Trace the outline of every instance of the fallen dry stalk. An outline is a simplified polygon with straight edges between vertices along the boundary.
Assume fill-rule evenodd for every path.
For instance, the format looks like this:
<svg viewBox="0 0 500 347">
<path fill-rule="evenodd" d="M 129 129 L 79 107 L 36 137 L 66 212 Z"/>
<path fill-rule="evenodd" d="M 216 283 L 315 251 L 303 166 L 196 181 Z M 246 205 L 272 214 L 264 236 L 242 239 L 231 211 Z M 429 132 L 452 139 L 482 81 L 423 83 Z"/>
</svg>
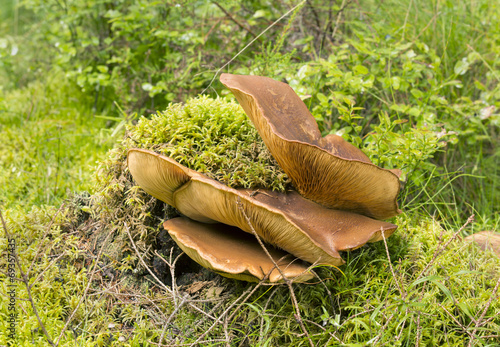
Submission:
<svg viewBox="0 0 500 347">
<path fill-rule="evenodd" d="M 222 318 L 226 316 L 229 311 L 242 299 L 242 297 L 246 295 L 246 298 L 242 301 L 243 303 L 260 287 L 263 280 L 256 285 L 255 285 L 253 289 L 252 290 L 248 289 L 237 298 L 220 316 L 216 318 L 215 322 L 201 335 L 199 336 L 197 340 L 190 344 L 189 346 L 193 346 L 201 344 L 201 341 L 217 324 L 222 323 Z M 234 316 L 234 312 L 232 316 L 230 317 Z"/>
<path fill-rule="evenodd" d="M 314 347 L 314 343 L 313 343 L 307 330 L 302 320 L 298 304 L 292 285 L 293 282 L 287 278 L 270 254 L 264 244 L 255 230 L 249 218 L 243 208 L 241 201 L 240 202 L 239 198 L 237 203 L 238 207 L 241 211 L 250 229 L 264 251 L 271 260 L 276 268 L 280 273 L 284 281 L 289 288 L 290 294 L 294 308 L 296 313 L 294 315 L 295 319 L 299 324 L 303 332 L 307 338 L 310 345 Z"/>
<path fill-rule="evenodd" d="M 47 339 L 48 343 L 52 346 L 56 346 L 52 340 L 40 318 L 39 314 L 31 294 L 31 287 L 37 282 L 33 282 L 30 286 L 29 279 L 26 274 L 22 269 L 17 253 L 13 250 L 14 259 L 17 266 L 20 272 L 21 280 L 24 284 L 27 290 L 28 300 L 37 318 L 39 325 Z M 12 238 L 9 232 L 1 210 L 0 211 L 0 218 L 6 235 L 8 239 Z"/>
<path fill-rule="evenodd" d="M 475 321 L 476 325 L 472 333 L 471 339 L 469 341 L 468 347 L 470 347 L 473 345 L 473 341 L 476 333 L 479 328 L 482 324 L 482 322 L 486 314 L 486 313 L 490 306 L 494 298 L 496 299 L 496 293 L 500 285 L 500 277 L 499 277 L 493 290 L 490 297 L 481 314 L 480 318 Z M 472 321 L 470 322 L 468 328 L 472 322 Z"/>
<path fill-rule="evenodd" d="M 174 295 L 173 294 L 172 290 L 165 285 L 154 273 L 146 263 L 143 258 L 136 246 L 135 242 L 134 242 L 132 237 L 128 226 L 126 222 L 124 222 L 124 226 L 127 233 L 131 242 L 131 244 L 137 255 L 138 256 L 141 263 L 146 269 L 150 274 L 166 292 L 172 295 Z"/>
<path fill-rule="evenodd" d="M 383 240 L 389 265 L 393 278 L 396 283 L 398 287 L 403 301 L 405 300 L 407 295 L 403 287 L 398 280 L 395 274 L 392 264 L 385 235 L 385 231 L 381 228 L 381 233 Z"/>
<path fill-rule="evenodd" d="M 159 254 L 157 250 L 155 250 L 155 255 L 157 255 L 169 268 L 171 277 L 172 285 L 172 291 L 174 294 L 178 294 L 177 287 L 175 279 L 175 266 L 178 260 L 184 253 L 185 252 L 181 252 L 172 262 L 172 255 L 174 248 L 171 248 L 170 253 L 170 261 L 168 261 Z M 174 307 L 177 308 L 177 295 L 174 295 L 173 300 L 174 298 Z"/>
<path fill-rule="evenodd" d="M 95 274 L 98 270 L 98 263 L 101 255 L 108 239 L 112 233 L 111 230 L 106 237 L 100 249 L 97 257 L 93 265 L 91 270 L 91 274 L 84 292 L 80 298 L 77 305 L 67 320 L 56 341 L 56 346 L 58 346 L 60 341 L 74 316 L 83 301 L 86 297 L 92 283 L 93 278 Z"/>
<path fill-rule="evenodd" d="M 65 205 L 64 206 L 64 202 L 59 208 L 51 219 L 51 220 L 45 232 L 41 241 L 39 242 L 43 242 L 46 239 L 49 232 L 53 224 L 55 219 L 60 212 L 61 212 Z M 39 247 L 37 251 L 29 268 L 26 273 L 28 277 L 29 276 L 32 270 L 35 263 L 35 261 L 42 252 L 42 249 L 43 247 Z M 43 250 L 44 251 L 49 247 L 45 247 Z"/>
<path fill-rule="evenodd" d="M 436 249 L 436 250 L 431 260 L 422 271 L 415 281 L 417 281 L 423 276 L 424 276 L 427 271 L 437 258 L 448 246 L 451 242 L 457 238 L 457 237 L 465 228 L 467 226 L 474 220 L 474 214 L 469 217 L 465 223 L 458 231 L 454 233 L 450 239 L 440 248 Z"/>
</svg>

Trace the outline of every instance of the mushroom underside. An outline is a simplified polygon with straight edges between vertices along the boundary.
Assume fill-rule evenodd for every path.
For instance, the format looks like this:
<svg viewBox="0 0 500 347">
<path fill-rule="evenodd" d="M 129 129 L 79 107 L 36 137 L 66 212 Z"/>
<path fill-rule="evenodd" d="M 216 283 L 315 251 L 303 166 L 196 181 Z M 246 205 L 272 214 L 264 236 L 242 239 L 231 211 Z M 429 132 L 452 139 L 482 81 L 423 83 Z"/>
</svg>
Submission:
<svg viewBox="0 0 500 347">
<path fill-rule="evenodd" d="M 355 249 L 366 243 L 380 240 L 383 230 L 387 238 L 397 227 L 390 223 L 376 220 L 350 212 L 328 209 L 302 197 L 294 191 L 287 194 L 264 190 L 233 189 L 183 166 L 171 159 L 150 151 L 141 149 L 130 149 L 128 155 L 129 169 L 139 185 L 150 194 L 178 209 L 184 215 L 199 222 L 208 223 L 222 223 L 236 227 L 248 233 L 253 233 L 252 228 L 265 241 L 311 263 L 341 265 L 343 262 L 338 251 Z M 155 170 L 170 170 L 183 173 L 173 175 L 168 173 L 156 174 Z M 153 170 L 143 170 L 143 162 L 157 169 Z M 182 181 L 176 178 L 182 176 Z M 185 182 L 181 186 L 178 182 Z"/>
<path fill-rule="evenodd" d="M 398 207 L 397 198 L 399 191 L 399 170 L 385 170 L 373 164 L 363 152 L 337 135 L 322 137 L 315 120 L 303 102 L 287 84 L 265 77 L 222 74 L 220 78 L 221 82 L 232 91 L 236 98 L 256 127 L 264 142 L 275 159 L 290 178 L 301 195 L 329 208 L 348 210 L 378 219 L 387 219 L 401 212 Z"/>
<path fill-rule="evenodd" d="M 281 250 L 275 248 L 270 245 L 266 245 L 267 254 L 258 242 L 255 237 L 235 227 L 223 224 L 209 224 L 197 222 L 184 217 L 177 217 L 164 222 L 164 227 L 183 251 L 199 264 L 224 276 L 247 281 L 256 282 L 266 279 L 273 283 L 284 281 L 282 275 L 297 282 L 304 282 L 309 280 L 314 276 L 308 271 L 308 267 L 304 262 Z M 280 269 L 276 268 L 275 263 Z"/>
</svg>

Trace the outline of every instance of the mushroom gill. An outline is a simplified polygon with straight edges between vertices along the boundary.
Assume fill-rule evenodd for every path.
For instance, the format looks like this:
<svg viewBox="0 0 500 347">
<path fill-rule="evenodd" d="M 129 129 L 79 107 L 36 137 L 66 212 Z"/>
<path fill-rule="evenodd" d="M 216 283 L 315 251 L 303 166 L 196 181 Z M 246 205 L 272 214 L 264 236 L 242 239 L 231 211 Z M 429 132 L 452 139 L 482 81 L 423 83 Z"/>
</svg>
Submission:
<svg viewBox="0 0 500 347">
<path fill-rule="evenodd" d="M 312 279 L 313 275 L 309 272 L 306 264 L 287 253 L 270 246 L 266 248 L 273 260 L 267 255 L 255 238 L 251 235 L 237 228 L 223 224 L 208 224 L 197 222 L 185 217 L 178 217 L 166 221 L 163 225 L 177 244 L 188 256 L 201 265 L 223 276 L 253 282 L 257 282 L 264 279 L 267 274 L 269 283 L 283 282 L 282 272 L 286 278 L 292 279 L 296 282 L 304 282 Z M 273 261 L 279 266 L 280 270 L 276 269 Z"/>
<path fill-rule="evenodd" d="M 338 251 L 354 249 L 367 243 L 380 240 L 382 229 L 388 237 L 398 227 L 390 223 L 375 220 L 355 213 L 325 208 L 293 192 L 286 194 L 266 190 L 232 189 L 193 170 L 186 168 L 171 159 L 151 151 L 140 149 L 130 149 L 128 153 L 128 165 L 134 179 L 146 192 L 178 209 L 180 213 L 194 220 L 205 223 L 222 223 L 237 227 L 252 234 L 252 227 L 263 240 L 288 252 L 299 258 L 312 263 L 339 265 L 343 263 Z M 182 181 L 178 179 L 178 172 L 184 173 Z M 175 174 L 163 171 L 173 170 Z M 249 218 L 251 227 L 245 218 Z"/>
<path fill-rule="evenodd" d="M 329 135 L 322 137 L 314 118 L 298 95 L 286 84 L 266 77 L 235 75 L 223 73 L 219 80 L 229 88 L 254 124 L 269 150 L 278 163 L 291 179 L 299 193 L 305 197 L 329 208 L 347 210 L 378 219 L 385 219 L 396 215 L 401 212 L 398 208 L 397 197 L 400 187 L 399 180 L 400 170 L 384 170 L 373 164 L 363 152 L 337 135 Z"/>
</svg>

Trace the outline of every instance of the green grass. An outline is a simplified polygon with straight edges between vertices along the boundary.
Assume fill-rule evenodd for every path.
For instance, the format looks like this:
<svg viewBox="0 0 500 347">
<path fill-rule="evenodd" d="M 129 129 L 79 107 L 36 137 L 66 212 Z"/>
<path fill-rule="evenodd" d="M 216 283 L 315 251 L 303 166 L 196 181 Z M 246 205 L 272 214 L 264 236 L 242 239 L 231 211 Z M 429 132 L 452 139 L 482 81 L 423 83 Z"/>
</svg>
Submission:
<svg viewBox="0 0 500 347">
<path fill-rule="evenodd" d="M 13 1 L 0 1 L 0 208 L 10 233 L 16 241 L 16 252 L 26 278 L 16 282 L 17 310 L 17 345 L 48 345 L 61 335 L 60 346 L 134 346 L 158 343 L 181 345 L 234 346 L 384 345 L 407 346 L 494 346 L 500 344 L 499 257 L 461 240 L 464 236 L 483 230 L 500 230 L 499 114 L 500 102 L 499 30 L 500 5 L 486 1 L 460 2 L 411 0 L 355 3 L 309 2 L 303 4 L 294 17 L 284 19 L 233 61 L 227 69 L 233 73 L 262 73 L 288 82 L 305 99 L 324 134 L 337 133 L 364 150 L 374 161 L 387 168 L 402 168 L 406 182 L 400 198 L 404 212 L 393 220 L 400 228 L 387 240 L 342 255 L 348 262 L 340 268 L 317 268 L 318 279 L 311 284 L 293 284 L 296 306 L 287 286 L 250 285 L 202 271 L 184 256 L 175 261 L 180 253 L 159 226 L 173 211 L 135 186 L 122 159 L 133 136 L 135 145 L 160 148 L 172 135 L 160 127 L 179 127 L 179 119 L 169 119 L 179 105 L 162 112 L 168 101 L 184 102 L 208 87 L 215 71 L 249 41 L 290 8 L 257 1 L 251 5 L 219 2 L 233 16 L 232 20 L 214 4 L 192 5 L 170 9 L 143 1 L 123 9 L 111 2 L 79 2 L 77 7 L 32 1 L 16 10 Z M 1 260 L 0 346 L 7 344 L 8 293 L 6 234 L 0 225 Z M 231 98 L 219 83 L 212 83 L 206 94 Z M 192 156 L 211 152 L 206 148 L 183 155 L 190 161 Z M 177 50 L 165 50 L 158 42 L 167 42 Z M 147 115 L 138 124 L 134 112 Z M 63 23 L 75 23 L 73 34 Z M 461 228 L 473 213 L 474 221 Z M 302 324 L 296 317 L 298 307 Z"/>
<path fill-rule="evenodd" d="M 114 144 L 113 132 L 116 122 L 106 121 L 92 111 L 91 100 L 58 74 L 50 77 L 43 81 L 34 82 L 19 90 L 7 91 L 0 95 L 0 114 L 2 121 L 0 128 L 0 162 L 1 168 L 0 183 L 4 188 L 0 193 L 0 200 L 5 208 L 20 205 L 25 208 L 41 204 L 57 205 L 71 192 L 91 190 L 92 168 Z"/>
</svg>

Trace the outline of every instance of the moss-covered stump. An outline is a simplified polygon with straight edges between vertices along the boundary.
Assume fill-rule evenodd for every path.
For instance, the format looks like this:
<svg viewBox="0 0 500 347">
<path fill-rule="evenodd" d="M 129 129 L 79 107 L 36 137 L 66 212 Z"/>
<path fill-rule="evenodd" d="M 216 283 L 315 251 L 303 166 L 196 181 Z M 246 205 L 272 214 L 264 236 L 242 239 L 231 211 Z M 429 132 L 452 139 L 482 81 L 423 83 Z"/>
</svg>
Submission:
<svg viewBox="0 0 500 347">
<path fill-rule="evenodd" d="M 109 154 L 108 158 L 100 164 L 96 172 L 96 191 L 92 196 L 84 198 L 80 196 L 74 201 L 81 204 L 76 221 L 81 220 L 83 214 L 88 214 L 91 221 L 79 226 L 90 241 L 98 245 L 111 233 L 112 241 L 105 250 L 106 257 L 120 270 L 128 270 L 137 274 L 144 274 L 144 268 L 137 258 L 130 241 L 127 227 L 137 247 L 149 262 L 157 269 L 158 274 L 166 283 L 170 283 L 170 276 L 163 261 L 155 254 L 156 250 L 165 257 L 169 257 L 170 249 L 174 248 L 173 258 L 180 251 L 162 230 L 161 223 L 167 219 L 178 215 L 177 210 L 150 196 L 134 183 L 126 164 L 127 150 L 131 148 L 144 148 L 163 154 L 194 170 L 234 188 L 265 188 L 283 192 L 291 186 L 288 178 L 274 160 L 246 115 L 238 104 L 220 98 L 214 99 L 204 96 L 188 100 L 185 104 L 172 104 L 164 111 L 148 117 L 142 117 L 136 124 L 128 126 L 123 140 Z M 196 273 L 205 274 L 203 278 L 212 276 L 183 256 L 179 269 L 183 269 L 187 274 Z"/>
</svg>

